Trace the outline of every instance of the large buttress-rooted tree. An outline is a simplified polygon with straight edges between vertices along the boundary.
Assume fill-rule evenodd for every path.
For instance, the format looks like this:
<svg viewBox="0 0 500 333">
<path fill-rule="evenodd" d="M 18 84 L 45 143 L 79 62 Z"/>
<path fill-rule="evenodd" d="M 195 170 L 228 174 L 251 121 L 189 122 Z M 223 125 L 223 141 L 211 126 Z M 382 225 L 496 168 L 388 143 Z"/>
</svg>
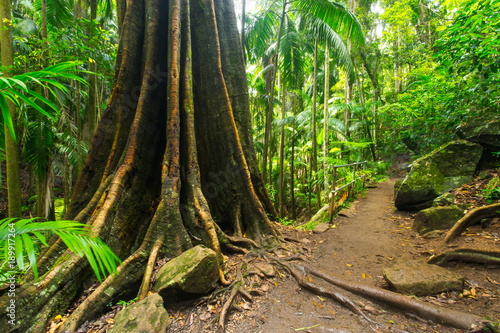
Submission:
<svg viewBox="0 0 500 333">
<path fill-rule="evenodd" d="M 258 244 L 274 242 L 280 235 L 268 216 L 276 214 L 259 172 L 251 134 L 251 120 L 243 55 L 232 0 L 129 0 L 120 2 L 121 38 L 118 53 L 115 82 L 111 99 L 98 127 L 79 179 L 66 218 L 89 224 L 94 234 L 104 240 L 123 261 L 117 272 L 110 276 L 77 307 L 60 331 L 75 331 L 77 327 L 103 310 L 110 301 L 131 292 L 143 296 L 147 294 L 150 278 L 157 256 L 175 256 L 200 242 L 213 249 L 221 256 L 221 251 L 235 251 Z M 39 270 L 46 275 L 34 282 L 29 274 L 16 293 L 16 327 L 8 324 L 4 309 L 10 300 L 5 296 L 0 299 L 1 325 L 13 332 L 44 332 L 48 320 L 57 314 L 62 314 L 84 288 L 94 281 L 85 259 L 68 252 L 57 239 L 53 238 L 38 260 Z"/>
</svg>

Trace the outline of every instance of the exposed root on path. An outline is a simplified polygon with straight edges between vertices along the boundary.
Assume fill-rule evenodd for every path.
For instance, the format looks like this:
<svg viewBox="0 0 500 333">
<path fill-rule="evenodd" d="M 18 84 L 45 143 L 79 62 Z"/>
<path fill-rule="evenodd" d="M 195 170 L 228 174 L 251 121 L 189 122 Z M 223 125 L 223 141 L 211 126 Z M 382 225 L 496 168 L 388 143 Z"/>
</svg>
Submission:
<svg viewBox="0 0 500 333">
<path fill-rule="evenodd" d="M 461 329 L 474 329 L 480 326 L 482 322 L 480 317 L 468 313 L 451 310 L 444 308 L 440 308 L 411 297 L 402 295 L 394 292 L 360 283 L 345 280 L 332 274 L 328 274 L 315 268 L 307 266 L 303 266 L 304 270 L 333 284 L 363 297 L 369 297 L 400 308 L 409 311 L 415 312 L 419 316 L 431 320 L 436 323 L 450 326 Z"/>
<path fill-rule="evenodd" d="M 266 253 L 260 252 L 261 255 L 268 258 L 286 268 L 295 279 L 300 286 L 320 296 L 325 296 L 331 298 L 347 308 L 367 321 L 373 323 L 356 304 L 347 297 L 340 293 L 341 292 L 327 290 L 324 288 L 316 285 L 311 282 L 306 281 L 293 265 L 278 257 L 272 256 Z M 303 267 L 296 265 L 296 267 L 303 269 Z"/>
<path fill-rule="evenodd" d="M 476 208 L 470 211 L 463 217 L 450 229 L 445 238 L 444 243 L 448 244 L 453 241 L 468 227 L 482 220 L 482 219 L 496 216 L 500 216 L 500 203 L 490 205 Z"/>
<path fill-rule="evenodd" d="M 234 304 L 235 299 L 238 294 L 240 294 L 244 297 L 251 302 L 253 302 L 253 298 L 244 288 L 243 283 L 243 279 L 241 271 L 242 267 L 242 264 L 240 264 L 237 269 L 237 274 L 236 278 L 233 283 L 230 294 L 228 298 L 224 304 L 221 311 L 218 326 L 218 333 L 225 333 L 225 326 L 229 312 L 233 308 L 237 308 L 237 305 Z"/>
<path fill-rule="evenodd" d="M 459 249 L 457 250 L 449 251 L 430 258 L 427 262 L 429 264 L 436 264 L 442 266 L 451 261 L 456 261 L 477 263 L 488 264 L 500 264 L 500 251 L 484 251 L 473 249 Z"/>
</svg>

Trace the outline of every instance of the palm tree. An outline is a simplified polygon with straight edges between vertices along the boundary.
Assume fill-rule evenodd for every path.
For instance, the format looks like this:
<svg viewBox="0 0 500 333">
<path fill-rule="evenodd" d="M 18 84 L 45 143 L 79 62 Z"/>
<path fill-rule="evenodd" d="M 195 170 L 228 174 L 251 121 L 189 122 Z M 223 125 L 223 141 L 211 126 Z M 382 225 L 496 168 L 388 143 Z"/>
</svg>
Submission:
<svg viewBox="0 0 500 333">
<path fill-rule="evenodd" d="M 283 61 L 279 63 L 280 58 L 281 44 L 290 36 L 283 33 L 285 19 L 291 20 L 291 16 L 299 17 L 313 24 L 313 29 L 320 33 L 328 25 L 331 43 L 339 46 L 337 31 L 344 33 L 357 44 L 362 42 L 363 36 L 360 24 L 354 15 L 345 7 L 341 4 L 325 0 L 295 0 L 293 1 L 283 1 L 280 10 L 281 14 L 277 14 L 277 4 L 273 3 L 250 24 L 246 36 L 246 41 L 256 53 L 262 55 L 267 51 L 268 55 L 267 59 L 273 59 L 270 63 L 270 74 L 269 100 L 266 124 L 266 132 L 264 143 L 262 170 L 265 175 L 266 161 L 268 155 L 271 125 L 273 114 L 276 74 L 279 67 L 284 66 L 285 77 L 289 65 L 293 66 L 294 62 Z M 340 48 L 339 56 L 340 63 L 347 64 L 351 61 L 346 55 L 345 46 Z M 264 46 L 269 44 L 274 38 L 275 42 L 268 48 Z M 332 40 L 332 32 L 337 36 Z"/>
<path fill-rule="evenodd" d="M 17 154 L 17 149 L 14 118 L 15 120 L 15 115 L 10 112 L 11 108 L 9 104 L 18 109 L 25 105 L 29 106 L 40 114 L 39 117 L 47 117 L 52 120 L 58 112 L 58 107 L 47 98 L 36 91 L 33 87 L 36 86 L 47 89 L 47 93 L 57 99 L 56 94 L 56 90 L 64 93 L 68 93 L 67 88 L 54 79 L 72 79 L 84 83 L 83 79 L 74 74 L 76 62 L 68 62 L 57 65 L 50 66 L 40 71 L 34 71 L 10 77 L 0 77 L 0 106 L 5 127 L 6 149 L 7 160 L 9 161 L 10 155 L 9 148 L 7 144 L 8 140 L 12 140 Z M 19 200 L 19 207 L 15 210 L 9 209 L 10 217 L 21 216 L 20 195 L 20 186 L 19 179 L 17 179 L 17 184 L 12 184 L 12 177 L 8 170 L 7 177 L 9 192 L 9 206 Z M 19 199 L 10 191 L 19 190 Z M 13 166 L 19 173 L 19 162 Z"/>
<path fill-rule="evenodd" d="M 265 131 L 262 154 L 262 172 L 266 174 L 267 163 L 272 161 L 270 149 L 274 108 L 275 80 L 278 70 L 286 90 L 302 90 L 305 80 L 305 68 L 308 51 L 317 49 L 317 43 L 329 48 L 334 58 L 338 59 L 337 63 L 347 71 L 352 72 L 353 68 L 349 53 L 342 38 L 334 30 L 342 31 L 358 45 L 363 39 L 359 22 L 343 5 L 324 0 L 317 1 L 297 0 L 289 2 L 283 2 L 278 11 L 278 4 L 274 3 L 264 11 L 258 14 L 253 21 L 249 22 L 246 42 L 249 46 L 249 63 L 255 63 L 259 59 L 263 59 L 262 72 L 268 74 L 268 99 Z M 316 140 L 316 116 L 317 74 L 317 65 L 313 77 L 313 133 L 310 137 L 313 145 L 310 167 L 311 176 L 316 173 L 317 157 Z M 279 184 L 280 202 L 280 208 L 283 204 L 283 188 Z M 280 160 L 284 158 L 285 147 L 280 144 Z M 280 161 L 280 179 L 284 179 L 282 162 Z M 280 141 L 284 141 L 285 130 L 281 130 L 282 136 Z M 317 50 L 314 59 L 317 64 Z M 314 46 L 308 41 L 314 41 Z"/>
</svg>

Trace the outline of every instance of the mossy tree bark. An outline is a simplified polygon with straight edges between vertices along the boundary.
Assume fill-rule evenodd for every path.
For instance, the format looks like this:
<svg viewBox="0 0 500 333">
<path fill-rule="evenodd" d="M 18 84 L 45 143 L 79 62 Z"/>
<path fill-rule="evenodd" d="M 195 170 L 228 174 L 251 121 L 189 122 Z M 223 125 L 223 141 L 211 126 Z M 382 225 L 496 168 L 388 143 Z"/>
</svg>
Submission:
<svg viewBox="0 0 500 333">
<path fill-rule="evenodd" d="M 258 169 L 251 133 L 251 120 L 243 57 L 232 0 L 129 0 L 124 10 L 116 78 L 111 98 L 94 135 L 85 163 L 75 187 L 73 197 L 66 217 L 91 225 L 93 233 L 105 241 L 123 261 L 117 273 L 110 276 L 76 308 L 60 331 L 75 331 L 83 322 L 94 317 L 111 302 L 132 291 L 144 295 L 157 256 L 175 256 L 194 245 L 201 243 L 212 248 L 221 256 L 221 251 L 243 251 L 245 247 L 273 242 L 281 236 L 267 215 L 276 215 Z M 93 279 L 85 260 L 67 251 L 58 239 L 53 238 L 38 260 L 39 269 L 44 275 L 40 281 L 32 281 L 32 276 L 26 276 L 25 282 L 17 292 L 17 326 L 7 325 L 5 313 L 0 313 L 0 322 L 12 332 L 43 332 L 49 319 L 65 311 L 81 290 Z M 9 298 L 3 297 L 0 301 L 0 312 L 4 311 Z"/>
</svg>

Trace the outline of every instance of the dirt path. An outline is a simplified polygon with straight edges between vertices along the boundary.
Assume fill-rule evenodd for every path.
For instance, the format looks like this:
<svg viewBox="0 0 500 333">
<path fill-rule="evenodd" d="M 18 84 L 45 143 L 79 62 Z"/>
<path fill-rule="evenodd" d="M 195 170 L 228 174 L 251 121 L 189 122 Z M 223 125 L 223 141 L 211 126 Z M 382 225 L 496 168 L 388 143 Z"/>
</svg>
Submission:
<svg viewBox="0 0 500 333">
<path fill-rule="evenodd" d="M 311 235 L 307 238 L 317 243 L 311 263 L 324 271 L 339 274 L 351 280 L 379 286 L 383 285 L 382 268 L 393 265 L 396 260 L 403 260 L 409 257 L 403 237 L 407 225 L 403 223 L 396 224 L 400 221 L 409 221 L 410 217 L 395 211 L 392 203 L 393 195 L 394 181 L 390 180 L 380 184 L 378 188 L 367 191 L 366 197 L 356 201 L 346 213 L 337 217 L 334 222 L 335 227 L 322 234 Z M 306 291 L 298 292 L 295 280 L 288 280 L 277 288 L 273 288 L 269 300 L 275 299 L 279 303 L 267 309 L 267 320 L 257 332 L 293 332 L 303 327 L 312 332 L 359 332 L 372 331 L 367 323 L 359 319 L 348 310 L 330 300 L 323 300 Z M 406 325 L 397 325 L 406 319 L 388 312 L 384 314 L 384 308 L 379 305 L 370 305 L 381 314 L 373 319 L 385 325 L 387 329 L 391 326 L 407 330 Z M 344 294 L 367 305 L 367 300 L 362 300 L 342 290 Z M 322 284 L 317 279 L 313 279 L 315 283 Z M 287 289 L 296 290 L 290 294 Z"/>
<path fill-rule="evenodd" d="M 388 287 L 382 276 L 383 268 L 392 266 L 397 262 L 411 260 L 425 260 L 441 240 L 425 240 L 417 236 L 411 229 L 413 220 L 410 214 L 396 211 L 393 205 L 394 180 L 389 180 L 366 192 L 366 197 L 357 200 L 343 215 L 335 219 L 334 226 L 324 233 L 300 232 L 291 228 L 286 231 L 291 236 L 309 241 L 312 249 L 309 264 L 328 272 L 344 276 L 346 279 L 386 288 Z M 363 307 L 371 319 L 382 325 L 371 325 L 354 315 L 351 311 L 329 299 L 319 297 L 305 290 L 301 290 L 294 279 L 282 270 L 275 278 L 262 279 L 256 276 L 249 277 L 247 288 L 260 288 L 265 291 L 264 296 L 256 297 L 255 303 L 239 302 L 244 311 L 232 314 L 227 324 L 227 332 L 242 333 L 333 332 L 460 332 L 459 330 L 443 327 L 412 317 L 397 309 L 356 296 L 340 289 L 336 289 Z M 500 269 L 492 267 L 455 265 L 449 268 L 461 274 L 479 290 L 484 287 L 486 297 L 470 299 L 459 297 L 459 293 L 449 293 L 441 297 L 429 297 L 424 299 L 443 306 L 451 307 L 457 310 L 474 312 L 481 315 L 490 313 L 500 321 L 500 286 L 487 281 L 500 281 Z M 216 311 L 208 306 L 204 305 L 195 310 L 175 310 L 174 316 L 178 318 L 169 332 L 214 332 Z M 311 277 L 310 281 L 330 289 L 334 287 Z M 235 257 L 230 264 L 235 265 L 241 258 Z M 196 318 L 204 318 L 201 322 Z"/>
</svg>

